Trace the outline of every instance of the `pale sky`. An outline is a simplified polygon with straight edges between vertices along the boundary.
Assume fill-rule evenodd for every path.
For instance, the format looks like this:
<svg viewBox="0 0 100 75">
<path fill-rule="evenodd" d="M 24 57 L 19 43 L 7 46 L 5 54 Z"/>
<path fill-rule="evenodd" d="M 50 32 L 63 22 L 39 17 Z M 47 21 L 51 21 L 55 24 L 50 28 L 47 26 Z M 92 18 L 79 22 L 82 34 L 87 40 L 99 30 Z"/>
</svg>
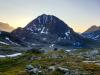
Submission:
<svg viewBox="0 0 100 75">
<path fill-rule="evenodd" d="M 100 26 L 100 0 L 0 0 L 0 22 L 8 23 L 9 24 L 15 28 L 19 27 L 23 27 L 29 23 L 29 22 L 38 16 L 42 14 L 47 14 L 54 15 L 61 19 L 67 24 L 71 27 L 77 32 L 82 32 L 84 31 L 88 28 L 93 25 L 96 25 Z"/>
</svg>

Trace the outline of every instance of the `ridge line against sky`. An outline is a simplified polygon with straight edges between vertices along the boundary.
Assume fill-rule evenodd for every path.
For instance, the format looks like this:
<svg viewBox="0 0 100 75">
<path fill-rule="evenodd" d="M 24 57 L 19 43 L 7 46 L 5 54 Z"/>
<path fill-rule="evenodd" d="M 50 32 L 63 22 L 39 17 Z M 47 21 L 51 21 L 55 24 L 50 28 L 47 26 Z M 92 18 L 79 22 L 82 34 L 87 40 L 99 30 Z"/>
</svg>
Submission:
<svg viewBox="0 0 100 75">
<path fill-rule="evenodd" d="M 54 15 L 61 19 L 62 20 L 71 27 L 77 32 L 82 32 L 86 30 L 91 26 L 93 25 L 97 25 L 100 26 L 100 21 L 99 23 L 100 15 L 100 0 L 0 0 L 0 22 L 6 22 L 8 23 L 15 28 L 19 27 L 23 27 L 29 23 L 30 21 L 34 19 L 38 16 L 45 13 L 45 14 Z"/>
</svg>

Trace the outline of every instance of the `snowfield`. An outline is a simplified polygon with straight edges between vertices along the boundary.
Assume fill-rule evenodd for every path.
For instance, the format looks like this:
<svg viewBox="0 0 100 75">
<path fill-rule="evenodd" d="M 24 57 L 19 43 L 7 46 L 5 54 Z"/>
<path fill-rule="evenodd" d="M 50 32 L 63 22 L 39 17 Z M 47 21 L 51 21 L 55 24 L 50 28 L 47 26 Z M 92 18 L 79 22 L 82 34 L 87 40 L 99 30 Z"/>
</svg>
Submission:
<svg viewBox="0 0 100 75">
<path fill-rule="evenodd" d="M 23 54 L 21 53 L 14 53 L 16 54 L 4 55 L 0 55 L 0 58 L 9 57 L 15 57 Z"/>
</svg>

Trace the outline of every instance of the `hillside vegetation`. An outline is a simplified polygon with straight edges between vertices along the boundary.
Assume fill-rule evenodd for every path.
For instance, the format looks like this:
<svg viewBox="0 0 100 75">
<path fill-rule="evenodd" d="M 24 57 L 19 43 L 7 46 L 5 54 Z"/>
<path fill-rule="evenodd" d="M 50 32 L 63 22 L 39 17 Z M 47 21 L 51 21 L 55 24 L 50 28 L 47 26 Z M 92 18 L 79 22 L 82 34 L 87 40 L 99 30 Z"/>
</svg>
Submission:
<svg viewBox="0 0 100 75">
<path fill-rule="evenodd" d="M 100 65 L 95 64 L 97 63 L 96 62 L 92 62 L 88 63 L 86 61 L 88 60 L 84 58 L 85 57 L 80 56 L 80 51 L 82 50 L 80 50 L 75 53 L 74 54 L 69 52 L 67 53 L 66 53 L 62 50 L 58 50 L 60 51 L 50 51 L 47 53 L 32 52 L 34 51 L 22 52 L 24 53 L 20 56 L 13 58 L 0 58 L 0 75 L 32 75 L 25 70 L 27 65 L 37 66 L 41 67 L 39 69 L 43 72 L 40 74 L 32 74 L 35 75 L 72 75 L 70 74 L 65 74 L 65 72 L 59 70 L 59 67 L 66 69 L 69 69 L 67 70 L 75 75 L 100 75 Z M 56 69 L 52 71 L 48 69 L 50 68 L 48 67 L 50 67 L 52 66 Z M 100 61 L 99 56 L 96 60 L 96 61 Z M 100 64 L 100 62 L 98 63 Z M 84 61 L 86 62 L 83 62 Z"/>
</svg>

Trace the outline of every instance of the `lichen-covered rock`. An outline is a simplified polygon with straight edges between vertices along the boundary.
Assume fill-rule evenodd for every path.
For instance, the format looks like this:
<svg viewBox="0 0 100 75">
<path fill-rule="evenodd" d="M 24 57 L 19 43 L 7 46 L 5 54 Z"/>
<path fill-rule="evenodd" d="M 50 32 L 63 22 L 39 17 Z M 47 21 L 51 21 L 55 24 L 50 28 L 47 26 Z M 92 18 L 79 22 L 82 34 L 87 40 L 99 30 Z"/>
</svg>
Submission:
<svg viewBox="0 0 100 75">
<path fill-rule="evenodd" d="M 39 69 L 40 68 L 35 66 L 34 68 L 32 65 L 27 65 L 25 70 L 31 75 L 40 74 L 42 71 Z"/>
</svg>

